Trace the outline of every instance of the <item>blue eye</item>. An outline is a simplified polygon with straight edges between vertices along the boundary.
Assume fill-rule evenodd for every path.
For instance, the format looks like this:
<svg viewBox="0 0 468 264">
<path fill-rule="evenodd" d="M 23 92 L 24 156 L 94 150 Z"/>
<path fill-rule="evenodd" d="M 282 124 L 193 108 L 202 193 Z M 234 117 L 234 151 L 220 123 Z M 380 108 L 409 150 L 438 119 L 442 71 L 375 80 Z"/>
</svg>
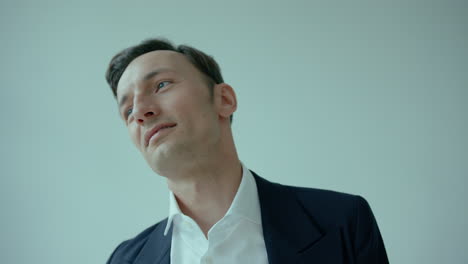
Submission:
<svg viewBox="0 0 468 264">
<path fill-rule="evenodd" d="M 132 108 L 129 108 L 126 113 L 126 117 L 128 118 L 128 117 L 132 112 Z"/>
<path fill-rule="evenodd" d="M 158 83 L 157 88 L 158 90 L 165 87 L 165 86 L 171 82 L 168 81 L 165 81 Z"/>
</svg>

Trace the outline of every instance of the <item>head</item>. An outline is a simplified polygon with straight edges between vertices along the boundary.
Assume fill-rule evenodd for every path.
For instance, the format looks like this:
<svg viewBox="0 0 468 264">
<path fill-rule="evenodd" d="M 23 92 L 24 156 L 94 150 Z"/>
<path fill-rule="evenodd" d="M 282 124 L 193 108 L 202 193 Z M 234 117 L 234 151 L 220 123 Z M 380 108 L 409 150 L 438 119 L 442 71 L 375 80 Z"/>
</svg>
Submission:
<svg viewBox="0 0 468 264">
<path fill-rule="evenodd" d="M 146 40 L 137 45 L 125 49 L 118 53 L 112 58 L 110 63 L 106 72 L 106 79 L 110 87 L 115 98 L 117 99 L 117 87 L 120 79 L 127 66 L 136 58 L 146 53 L 161 50 L 167 50 L 177 52 L 183 55 L 198 69 L 205 79 L 211 96 L 213 95 L 213 88 L 215 84 L 220 84 L 224 82 L 219 65 L 214 59 L 214 58 L 195 48 L 187 45 L 174 46 L 170 41 L 160 38 Z M 231 114 L 230 118 L 231 124 L 232 122 L 233 116 Z"/>
<path fill-rule="evenodd" d="M 194 48 L 185 45 L 174 47 L 169 41 L 158 39 L 151 39 L 122 51 L 113 57 L 107 70 L 106 77 L 119 107 L 119 112 L 127 127 L 132 141 L 142 153 L 152 169 L 161 175 L 174 174 L 175 170 L 182 169 L 186 166 L 192 166 L 191 162 L 201 158 L 208 158 L 218 152 L 222 152 L 228 138 L 232 136 L 230 128 L 233 113 L 236 109 L 237 103 L 234 91 L 229 85 L 224 83 L 219 67 L 213 58 Z"/>
</svg>

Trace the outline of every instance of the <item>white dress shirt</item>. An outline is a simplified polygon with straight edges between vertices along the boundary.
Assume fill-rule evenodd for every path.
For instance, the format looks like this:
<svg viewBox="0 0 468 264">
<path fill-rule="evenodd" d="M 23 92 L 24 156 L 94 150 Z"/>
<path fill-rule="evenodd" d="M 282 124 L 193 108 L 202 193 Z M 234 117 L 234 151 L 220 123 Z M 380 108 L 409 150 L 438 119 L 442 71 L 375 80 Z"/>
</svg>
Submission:
<svg viewBox="0 0 468 264">
<path fill-rule="evenodd" d="M 256 183 L 250 171 L 242 164 L 243 171 L 241 182 L 231 205 L 224 217 L 221 219 L 209 230 L 206 238 L 202 231 L 193 219 L 182 213 L 172 191 L 170 194 L 169 216 L 164 235 L 166 235 L 172 223 L 173 227 L 170 256 L 172 264 L 189 264 L 193 263 L 202 264 L 229 264 L 250 263 L 261 264 L 268 263 L 267 254 L 264 241 L 261 218 L 260 206 Z"/>
</svg>

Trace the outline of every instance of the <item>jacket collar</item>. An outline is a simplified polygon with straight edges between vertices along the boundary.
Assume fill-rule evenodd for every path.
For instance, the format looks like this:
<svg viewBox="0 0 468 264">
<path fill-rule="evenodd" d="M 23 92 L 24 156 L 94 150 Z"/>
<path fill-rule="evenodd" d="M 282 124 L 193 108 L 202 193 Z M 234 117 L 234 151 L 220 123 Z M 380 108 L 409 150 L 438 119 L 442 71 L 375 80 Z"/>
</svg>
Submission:
<svg viewBox="0 0 468 264">
<path fill-rule="evenodd" d="M 307 250 L 323 236 L 323 233 L 315 223 L 314 219 L 306 212 L 289 187 L 267 181 L 256 174 L 252 172 L 256 180 L 261 209 L 262 222 L 263 232 L 268 258 L 270 264 L 283 263 L 293 263 L 300 262 L 301 254 Z"/>
<path fill-rule="evenodd" d="M 164 233 L 168 218 L 166 218 L 158 224 L 150 235 L 145 245 L 136 259 L 134 264 L 146 264 L 150 263 L 159 264 L 170 264 L 170 249 L 172 238 L 172 233 L 173 229 L 172 225 L 165 236 Z"/>
<path fill-rule="evenodd" d="M 293 263 L 300 259 L 303 252 L 317 242 L 323 235 L 323 233 L 309 214 L 304 209 L 296 197 L 289 188 L 276 183 L 272 183 L 258 176 L 255 172 L 251 171 L 256 181 L 257 186 L 261 212 L 263 232 L 268 258 L 270 264 L 283 263 Z M 135 264 L 144 264 L 148 263 L 163 264 L 170 264 L 170 250 L 173 229 L 172 225 L 165 236 L 164 233 L 168 218 L 166 218 L 156 226 L 135 262 Z"/>
</svg>

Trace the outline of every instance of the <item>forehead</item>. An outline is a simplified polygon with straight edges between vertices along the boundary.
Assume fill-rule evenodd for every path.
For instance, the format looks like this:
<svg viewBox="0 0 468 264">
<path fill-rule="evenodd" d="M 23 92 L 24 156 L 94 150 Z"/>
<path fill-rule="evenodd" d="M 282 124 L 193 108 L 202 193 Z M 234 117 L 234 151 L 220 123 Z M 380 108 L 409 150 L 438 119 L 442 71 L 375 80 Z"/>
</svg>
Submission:
<svg viewBox="0 0 468 264">
<path fill-rule="evenodd" d="M 184 55 L 174 51 L 163 50 L 159 50 L 146 53 L 134 59 L 127 67 L 124 71 L 117 85 L 117 95 L 121 94 L 130 87 L 136 85 L 144 80 L 145 75 L 151 72 L 160 70 L 165 71 L 169 70 L 179 74 L 191 73 L 194 69 L 194 67 Z"/>
</svg>

